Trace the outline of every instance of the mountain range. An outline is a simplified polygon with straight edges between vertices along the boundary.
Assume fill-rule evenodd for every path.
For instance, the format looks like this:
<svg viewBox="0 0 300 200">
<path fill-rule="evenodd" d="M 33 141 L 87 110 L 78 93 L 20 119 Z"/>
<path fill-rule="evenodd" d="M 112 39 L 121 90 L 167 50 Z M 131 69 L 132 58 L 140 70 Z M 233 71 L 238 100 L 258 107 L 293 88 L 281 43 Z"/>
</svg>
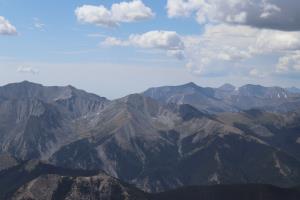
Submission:
<svg viewBox="0 0 300 200">
<path fill-rule="evenodd" d="M 247 85 L 237 88 L 229 84 L 216 88 L 201 87 L 193 83 L 177 86 L 151 88 L 140 94 L 132 94 L 116 100 L 110 100 L 69 86 L 63 87 L 48 87 L 26 81 L 0 87 L 0 154 L 0 180 L 13 180 L 7 174 L 18 177 L 15 173 L 25 168 L 27 164 L 33 162 L 35 166 L 48 166 L 46 171 L 12 186 L 12 190 L 5 192 L 17 199 L 41 199 L 28 191 L 36 184 L 44 183 L 49 195 L 63 194 L 64 199 L 77 199 L 72 194 L 84 195 L 84 190 L 93 190 L 96 195 L 101 193 L 109 199 L 120 199 L 124 198 L 109 196 L 116 193 L 137 195 L 137 199 L 155 198 L 146 192 L 161 192 L 186 186 L 181 193 L 200 192 L 206 187 L 207 191 L 223 190 L 225 186 L 219 188 L 214 185 L 230 185 L 234 188 L 241 188 L 240 184 L 255 184 L 246 186 L 247 191 L 257 187 L 264 191 L 281 191 L 278 187 L 298 187 L 300 179 L 300 93 L 279 87 L 265 87 L 257 85 Z M 80 192 L 72 190 L 60 191 L 60 184 L 72 185 L 76 188 L 85 187 Z M 100 186 L 103 190 L 92 189 L 101 180 L 109 185 Z M 178 190 L 158 194 L 167 196 L 177 195 Z M 271 184 L 276 187 L 270 187 L 264 184 Z M 197 184 L 200 187 L 189 187 Z M 47 184 L 53 185 L 49 189 Z"/>
<path fill-rule="evenodd" d="M 181 86 L 168 86 L 155 88 L 151 88 L 145 91 L 143 95 L 150 97 L 164 103 L 189 104 L 202 111 L 210 113 L 229 112 L 236 112 L 244 110 L 256 108 L 272 112 L 284 112 L 293 111 L 295 107 L 299 107 L 299 94 L 297 88 L 286 89 L 278 87 L 264 87 L 260 85 L 252 85 L 248 84 L 238 88 L 229 84 L 225 84 L 218 88 L 201 87 L 192 82 Z"/>
</svg>

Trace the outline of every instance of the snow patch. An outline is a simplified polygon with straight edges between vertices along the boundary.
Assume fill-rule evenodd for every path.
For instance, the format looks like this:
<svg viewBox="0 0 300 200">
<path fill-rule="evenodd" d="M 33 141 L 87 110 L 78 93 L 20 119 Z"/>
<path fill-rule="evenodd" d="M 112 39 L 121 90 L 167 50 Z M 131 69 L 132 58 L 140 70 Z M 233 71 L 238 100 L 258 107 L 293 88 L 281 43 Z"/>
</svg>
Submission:
<svg viewBox="0 0 300 200">
<path fill-rule="evenodd" d="M 219 157 L 219 153 L 218 150 L 215 154 L 214 158 L 218 163 L 219 165 L 221 163 L 220 156 Z"/>
<path fill-rule="evenodd" d="M 215 172 L 214 174 L 210 176 L 209 181 L 209 182 L 214 183 L 220 184 L 220 182 L 218 174 Z"/>
<path fill-rule="evenodd" d="M 285 167 L 281 164 L 276 154 L 273 154 L 273 158 L 275 162 L 275 167 L 279 170 L 280 174 L 286 177 L 287 175 L 288 177 L 287 171 L 286 173 L 285 169 L 282 168 Z M 288 170 L 289 172 L 289 169 Z"/>
</svg>

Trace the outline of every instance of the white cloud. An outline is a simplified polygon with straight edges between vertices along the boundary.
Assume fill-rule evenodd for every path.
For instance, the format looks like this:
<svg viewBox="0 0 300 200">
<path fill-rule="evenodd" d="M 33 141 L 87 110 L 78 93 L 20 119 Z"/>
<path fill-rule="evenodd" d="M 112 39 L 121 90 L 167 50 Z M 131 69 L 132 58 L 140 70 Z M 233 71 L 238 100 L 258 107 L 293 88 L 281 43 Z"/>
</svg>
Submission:
<svg viewBox="0 0 300 200">
<path fill-rule="evenodd" d="M 257 35 L 257 39 L 255 45 L 251 47 L 254 52 L 268 53 L 272 52 L 285 51 L 296 50 L 300 49 L 300 32 L 288 32 L 272 30 L 263 30 Z"/>
<path fill-rule="evenodd" d="M 186 68 L 193 73 L 204 76 L 209 75 L 223 75 L 227 73 L 236 74 L 242 73 L 248 75 L 259 77 L 265 76 L 265 71 L 262 76 L 262 70 L 258 68 L 263 65 L 261 62 L 269 60 L 271 56 L 273 60 L 292 54 L 296 51 L 300 50 L 300 32 L 289 32 L 274 30 L 264 30 L 248 26 L 238 25 L 218 24 L 216 25 L 208 25 L 204 26 L 204 32 L 200 35 L 183 36 L 171 31 L 152 31 L 142 34 L 131 34 L 128 39 L 124 40 L 112 37 L 107 37 L 101 44 L 108 46 L 134 46 L 139 48 L 156 49 L 163 50 L 167 55 L 186 62 Z M 273 72 L 278 71 L 274 66 L 277 63 L 273 63 Z M 283 64 L 277 65 L 283 68 Z M 252 68 L 254 64 L 257 68 Z"/>
<path fill-rule="evenodd" d="M 256 68 L 254 68 L 249 71 L 249 75 L 256 78 L 264 78 L 268 75 L 266 73 L 261 71 Z"/>
<path fill-rule="evenodd" d="M 187 57 L 185 57 L 185 53 L 184 50 L 168 50 L 167 53 L 168 56 L 177 58 L 179 60 L 183 60 Z"/>
<path fill-rule="evenodd" d="M 110 27 L 118 26 L 121 23 L 138 22 L 136 21 L 146 20 L 154 17 L 155 15 L 150 8 L 145 5 L 141 0 L 135 0 L 128 2 L 122 2 L 113 4 L 110 9 L 107 8 L 102 5 L 98 6 L 89 5 L 85 5 L 78 7 L 75 11 L 76 16 L 79 22 L 93 24 L 101 26 Z"/>
<path fill-rule="evenodd" d="M 43 24 L 39 18 L 34 18 L 33 21 L 33 26 L 37 29 L 41 31 L 44 31 L 45 26 L 44 22 Z"/>
<path fill-rule="evenodd" d="M 129 42 L 120 40 L 120 39 L 113 37 L 106 37 L 102 42 L 101 44 L 105 46 L 128 46 L 129 44 Z"/>
<path fill-rule="evenodd" d="M 290 32 L 274 30 L 264 30 L 247 26 L 219 24 L 217 25 L 206 25 L 203 35 L 182 38 L 185 44 L 185 53 L 187 60 L 187 68 L 191 71 L 198 74 L 206 74 L 216 70 L 224 71 L 229 70 L 234 66 L 239 66 L 241 69 L 247 67 L 247 62 L 256 62 L 257 66 L 264 60 L 276 59 L 281 57 L 277 66 L 273 67 L 273 71 L 287 71 L 298 70 L 300 65 L 300 32 Z M 252 75 L 256 72 L 261 72 L 261 70 L 256 68 L 252 70 Z"/>
<path fill-rule="evenodd" d="M 9 21 L 4 18 L 5 17 L 0 16 L 0 35 L 15 35 L 17 34 L 17 30 L 16 29 Z"/>
<path fill-rule="evenodd" d="M 38 74 L 39 72 L 39 70 L 35 68 L 32 67 L 20 66 L 17 70 L 18 73 L 29 74 Z"/>
<path fill-rule="evenodd" d="M 296 51 L 291 54 L 280 57 L 279 60 L 277 67 L 277 72 L 280 73 L 300 72 L 300 51 Z"/>
<path fill-rule="evenodd" d="M 188 36 L 183 38 L 185 45 L 185 53 L 187 61 L 187 65 L 186 66 L 191 72 L 202 75 L 209 74 L 212 72 L 216 73 L 220 72 L 231 71 L 227 68 L 233 67 L 248 59 L 250 59 L 252 56 L 248 49 L 248 47 L 254 43 L 256 39 L 255 37 L 258 31 L 252 28 L 243 26 L 231 26 L 222 24 L 214 26 L 212 25 L 206 25 L 203 35 L 193 36 Z"/>
<path fill-rule="evenodd" d="M 194 12 L 198 10 L 202 7 L 204 7 L 206 2 L 202 0 L 168 0 L 167 4 L 168 16 L 171 17 L 176 17 L 185 16 L 185 17 L 189 16 Z"/>
<path fill-rule="evenodd" d="M 158 30 L 147 32 L 143 34 L 131 34 L 127 40 L 122 40 L 112 37 L 107 37 L 102 43 L 102 44 L 112 46 L 129 46 L 129 45 L 138 47 L 143 48 L 161 49 L 165 50 L 174 51 L 183 50 L 184 48 L 184 44 L 181 38 L 176 32 L 170 31 L 156 31 Z"/>
<path fill-rule="evenodd" d="M 254 68 L 255 69 L 250 70 L 249 75 L 254 76 L 258 76 L 259 75 L 259 71 L 258 70 Z"/>
<path fill-rule="evenodd" d="M 225 23 L 245 25 L 261 28 L 266 28 L 291 31 L 292 30 L 300 30 L 300 23 L 299 25 L 300 17 L 299 13 L 300 5 L 300 1 L 292 0 L 287 3 L 286 0 L 168 0 L 167 5 L 168 16 L 171 18 L 178 17 L 187 17 L 193 15 L 200 24 L 209 23 Z"/>
<path fill-rule="evenodd" d="M 135 34 L 130 36 L 129 39 L 130 43 L 136 46 L 144 48 L 153 48 L 169 50 L 179 50 L 184 49 L 184 44 L 181 39 L 179 35 L 175 32 L 171 31 L 152 31 L 142 34 Z"/>
<path fill-rule="evenodd" d="M 181 37 L 181 36 L 176 33 L 177 32 L 169 31 L 162 31 L 154 30 L 156 31 L 151 31 L 141 34 L 134 34 L 130 35 L 128 39 L 124 40 L 119 39 L 114 37 L 108 37 L 103 40 L 101 44 L 104 46 L 132 46 L 140 48 L 151 49 L 157 49 L 165 51 L 166 55 L 172 57 L 173 57 L 179 60 L 183 60 L 185 57 L 184 46 L 184 42 Z"/>
</svg>

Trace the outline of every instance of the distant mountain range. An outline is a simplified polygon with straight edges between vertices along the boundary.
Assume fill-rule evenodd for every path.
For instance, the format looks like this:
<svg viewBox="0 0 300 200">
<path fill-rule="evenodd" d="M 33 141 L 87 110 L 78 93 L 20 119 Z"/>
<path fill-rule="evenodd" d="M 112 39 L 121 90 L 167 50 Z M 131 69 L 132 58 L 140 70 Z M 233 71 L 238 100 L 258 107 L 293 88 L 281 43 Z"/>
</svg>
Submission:
<svg viewBox="0 0 300 200">
<path fill-rule="evenodd" d="M 300 93 L 300 89 L 295 87 L 291 87 L 286 89 L 289 90 L 287 91 L 294 93 Z"/>
<path fill-rule="evenodd" d="M 293 111 L 295 107 L 299 107 L 300 97 L 299 99 L 300 94 L 296 88 L 285 89 L 278 87 L 265 87 L 258 85 L 247 85 L 237 88 L 229 84 L 226 84 L 218 88 L 201 87 L 193 83 L 189 83 L 181 86 L 170 86 L 154 88 L 149 89 L 143 93 L 144 95 L 152 98 L 164 103 L 189 104 L 202 111 L 210 113 L 229 112 L 235 112 L 249 109 L 258 108 L 266 111 L 281 112 Z"/>
<path fill-rule="evenodd" d="M 115 100 L 110 100 L 69 86 L 63 87 L 47 87 L 26 81 L 0 87 L 0 154 L 0 181 L 8 172 L 19 167 L 24 168 L 30 159 L 47 161 L 48 165 L 58 169 L 67 169 L 75 171 L 75 175 L 61 174 L 48 176 L 48 172 L 39 173 L 34 177 L 14 185 L 12 189 L 4 194 L 17 195 L 14 199 L 37 199 L 42 197 L 30 197 L 29 189 L 37 183 L 49 184 L 56 188 L 48 188 L 51 195 L 56 195 L 60 184 L 74 185 L 78 188 L 82 182 L 88 191 L 103 180 L 103 175 L 89 174 L 83 177 L 97 176 L 92 178 L 81 178 L 80 173 L 96 172 L 106 174 L 104 180 L 108 179 L 117 184 L 118 194 L 126 193 L 139 196 L 135 199 L 150 198 L 147 193 L 142 193 L 139 189 L 149 192 L 160 192 L 180 187 L 196 185 L 243 184 L 270 184 L 281 187 L 294 187 L 300 184 L 300 94 L 280 87 L 265 87 L 257 85 L 246 85 L 239 88 L 226 84 L 219 88 L 200 87 L 193 83 L 183 85 L 152 88 L 140 94 L 134 94 Z M 108 200 L 112 199 L 109 186 L 104 185 L 105 191 L 94 189 L 95 195 L 104 192 Z M 281 193 L 286 191 L 262 185 L 257 185 L 264 191 L 277 191 Z M 59 194 L 72 195 L 70 187 L 68 191 L 59 191 Z M 122 184 L 119 180 L 132 184 L 140 189 Z M 209 187 L 209 191 L 220 190 L 216 187 Z M 246 190 L 252 191 L 253 187 L 247 185 Z M 83 195 L 81 190 L 73 194 Z M 182 193 L 194 189 L 186 188 Z M 161 193 L 173 195 L 178 193 Z M 76 199 L 73 195 L 67 198 Z M 199 187 L 196 192 L 203 190 Z"/>
</svg>

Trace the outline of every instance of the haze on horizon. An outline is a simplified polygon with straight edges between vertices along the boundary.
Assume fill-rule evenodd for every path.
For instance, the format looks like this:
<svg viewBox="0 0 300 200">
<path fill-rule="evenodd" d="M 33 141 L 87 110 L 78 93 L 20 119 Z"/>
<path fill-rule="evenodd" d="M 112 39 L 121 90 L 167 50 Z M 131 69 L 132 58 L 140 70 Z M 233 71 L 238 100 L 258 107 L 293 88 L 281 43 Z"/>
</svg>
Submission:
<svg viewBox="0 0 300 200">
<path fill-rule="evenodd" d="M 190 0 L 172 0 L 154 1 L 148 0 L 112 1 L 90 0 L 69 1 L 47 0 L 42 2 L 37 0 L 0 0 L 0 85 L 26 80 L 47 85 L 69 85 L 113 99 L 132 93 L 143 91 L 150 87 L 166 85 L 177 85 L 189 82 L 194 82 L 202 86 L 210 86 L 217 87 L 225 83 L 229 83 L 239 86 L 249 83 L 270 86 L 277 85 L 283 87 L 300 86 L 300 2 L 296 0 L 252 0 L 248 1 L 240 0 L 233 1 L 215 0 L 196 1 Z"/>
</svg>

